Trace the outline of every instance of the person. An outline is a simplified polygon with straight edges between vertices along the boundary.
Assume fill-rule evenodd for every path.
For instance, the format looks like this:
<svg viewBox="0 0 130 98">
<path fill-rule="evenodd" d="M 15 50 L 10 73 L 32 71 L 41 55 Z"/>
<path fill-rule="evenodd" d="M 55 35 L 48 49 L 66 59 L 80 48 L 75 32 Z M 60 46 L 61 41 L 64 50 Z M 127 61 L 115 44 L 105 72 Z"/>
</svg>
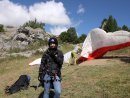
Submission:
<svg viewBox="0 0 130 98">
<path fill-rule="evenodd" d="M 77 44 L 74 49 L 74 51 L 77 53 L 75 54 L 80 54 L 81 52 L 81 48 L 79 44 Z"/>
<path fill-rule="evenodd" d="M 70 65 L 77 65 L 77 59 L 79 56 L 81 52 L 81 49 L 79 44 L 77 44 L 72 52 L 71 52 Z"/>
<path fill-rule="evenodd" d="M 44 91 L 43 98 L 49 98 L 49 92 L 51 87 L 51 83 L 53 84 L 54 92 L 55 93 L 54 98 L 60 98 L 61 90 L 61 70 L 64 58 L 62 51 L 58 49 L 58 42 L 56 38 L 54 37 L 53 37 L 49 39 L 48 44 L 49 47 L 48 48 L 43 54 L 41 61 L 41 63 L 39 69 L 39 73 L 38 80 L 42 83 L 44 87 Z"/>
</svg>

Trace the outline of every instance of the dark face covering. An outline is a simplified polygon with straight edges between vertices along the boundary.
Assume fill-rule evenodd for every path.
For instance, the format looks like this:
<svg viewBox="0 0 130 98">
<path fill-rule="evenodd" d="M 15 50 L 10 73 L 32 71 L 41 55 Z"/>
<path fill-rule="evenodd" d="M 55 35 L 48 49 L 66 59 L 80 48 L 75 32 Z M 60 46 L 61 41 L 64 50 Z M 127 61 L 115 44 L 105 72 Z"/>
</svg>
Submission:
<svg viewBox="0 0 130 98">
<path fill-rule="evenodd" d="M 53 38 L 50 38 L 48 42 L 49 50 L 51 52 L 55 52 L 57 49 L 58 43 L 57 39 L 52 37 Z"/>
<path fill-rule="evenodd" d="M 49 48 L 50 51 L 56 51 L 57 49 L 57 45 L 54 43 L 50 43 Z"/>
</svg>

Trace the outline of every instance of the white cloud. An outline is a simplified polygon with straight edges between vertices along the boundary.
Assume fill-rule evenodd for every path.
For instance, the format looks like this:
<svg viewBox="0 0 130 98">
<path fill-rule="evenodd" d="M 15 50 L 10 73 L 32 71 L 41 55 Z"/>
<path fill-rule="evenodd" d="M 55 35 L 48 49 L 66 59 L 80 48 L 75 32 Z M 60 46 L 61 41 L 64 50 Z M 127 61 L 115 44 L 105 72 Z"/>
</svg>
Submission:
<svg viewBox="0 0 130 98">
<path fill-rule="evenodd" d="M 1 0 L 0 3 L 0 24 L 8 25 L 17 26 L 18 26 L 24 23 L 29 20 L 29 15 L 26 7 L 21 5 L 15 4 L 11 2 L 8 0 Z"/>
<path fill-rule="evenodd" d="M 40 21 L 42 21 L 49 24 L 54 25 L 67 25 L 71 23 L 69 18 L 67 14 L 66 13 L 66 9 L 64 7 L 62 2 L 57 3 L 54 1 L 47 1 L 46 3 L 42 2 L 43 3 L 37 3 L 30 7 L 29 10 L 31 18 L 35 18 L 35 17 Z"/>
<path fill-rule="evenodd" d="M 49 30 L 53 33 L 52 34 L 56 35 L 60 35 L 60 33 L 68 30 L 68 28 L 64 26 L 56 26 L 52 28 Z"/>
<path fill-rule="evenodd" d="M 0 24 L 8 25 L 17 26 L 21 25 L 29 20 L 35 19 L 35 18 L 39 21 L 52 25 L 70 25 L 71 23 L 69 16 L 68 16 L 65 8 L 64 7 L 62 2 L 48 1 L 47 2 L 35 3 L 34 5 L 30 6 L 27 8 L 27 7 L 22 5 L 16 4 L 8 0 L 0 0 Z"/>
<path fill-rule="evenodd" d="M 82 4 L 81 3 L 78 7 L 77 14 L 80 14 L 85 12 L 85 9 L 84 9 Z"/>
<path fill-rule="evenodd" d="M 83 24 L 83 20 L 78 20 L 80 21 L 76 21 L 73 25 L 74 27 L 78 27 L 82 22 Z"/>
</svg>

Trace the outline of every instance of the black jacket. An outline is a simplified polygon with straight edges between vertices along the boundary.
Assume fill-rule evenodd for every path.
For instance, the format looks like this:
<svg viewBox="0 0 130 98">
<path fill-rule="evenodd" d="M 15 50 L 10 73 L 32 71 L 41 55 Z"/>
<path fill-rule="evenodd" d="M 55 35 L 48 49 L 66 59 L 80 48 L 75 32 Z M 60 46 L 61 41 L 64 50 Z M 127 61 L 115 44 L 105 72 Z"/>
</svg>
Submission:
<svg viewBox="0 0 130 98">
<path fill-rule="evenodd" d="M 56 74 L 61 78 L 61 70 L 64 58 L 62 51 L 61 51 L 57 49 L 58 50 L 52 50 L 54 51 L 50 50 L 49 51 L 49 47 L 44 53 L 41 60 L 41 64 L 39 68 L 39 74 L 41 74 L 43 78 L 43 75 L 47 74 L 46 73 L 50 74 L 50 75 L 55 73 Z"/>
</svg>

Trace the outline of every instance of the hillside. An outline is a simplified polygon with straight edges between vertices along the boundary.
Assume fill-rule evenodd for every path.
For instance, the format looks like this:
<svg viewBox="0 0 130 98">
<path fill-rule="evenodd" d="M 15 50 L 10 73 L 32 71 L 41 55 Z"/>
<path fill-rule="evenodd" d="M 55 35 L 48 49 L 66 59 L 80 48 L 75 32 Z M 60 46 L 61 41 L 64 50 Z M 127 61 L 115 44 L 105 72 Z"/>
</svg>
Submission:
<svg viewBox="0 0 130 98">
<path fill-rule="evenodd" d="M 0 58 L 3 58 L 9 56 L 7 55 L 19 56 L 17 55 L 29 57 L 30 56 L 38 51 L 39 53 L 40 49 L 42 53 L 45 50 L 41 50 L 44 49 L 46 47 L 47 41 L 50 36 L 54 36 L 50 34 L 45 32 L 43 29 L 39 28 L 34 29 L 30 27 L 20 27 L 18 28 L 14 27 L 8 28 L 10 27 L 6 27 L 5 30 L 5 32 L 0 32 Z"/>
<path fill-rule="evenodd" d="M 130 47 L 124 49 L 107 53 L 103 58 L 87 61 L 82 63 L 78 65 L 72 66 L 63 65 L 62 72 L 62 93 L 61 98 L 130 98 L 130 51 Z M 29 66 L 28 63 L 35 59 L 39 57 L 41 57 L 41 55 L 34 55 L 29 58 L 23 57 L 12 57 L 0 60 L 0 88 L 0 98 L 39 98 L 40 94 L 42 93 L 43 89 L 44 88 L 40 87 L 36 90 L 35 89 L 30 87 L 28 90 L 22 91 L 12 95 L 8 95 L 8 96 L 4 94 L 4 88 L 8 85 L 10 85 L 16 81 L 21 74 L 27 74 L 31 76 L 31 84 L 29 85 L 37 85 L 38 83 L 37 77 L 38 75 L 38 70 L 39 66 Z"/>
</svg>

